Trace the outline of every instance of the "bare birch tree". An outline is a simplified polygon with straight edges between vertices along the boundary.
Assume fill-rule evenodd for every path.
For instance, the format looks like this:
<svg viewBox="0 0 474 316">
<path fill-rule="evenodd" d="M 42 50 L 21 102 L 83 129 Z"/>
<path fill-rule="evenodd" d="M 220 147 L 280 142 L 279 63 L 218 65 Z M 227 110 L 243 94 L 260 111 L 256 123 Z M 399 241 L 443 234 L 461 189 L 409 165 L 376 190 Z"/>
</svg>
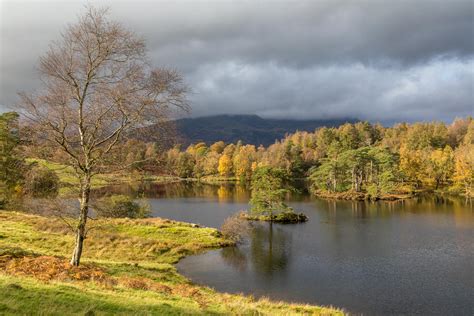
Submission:
<svg viewBox="0 0 474 316">
<path fill-rule="evenodd" d="M 71 265 L 79 265 L 83 248 L 89 209 L 91 186 L 91 179 L 97 174 L 107 172 L 113 163 L 113 153 L 124 139 L 134 131 L 145 130 L 150 126 L 165 122 L 171 109 L 175 107 L 185 109 L 187 105 L 185 96 L 186 88 L 179 73 L 173 70 L 163 68 L 153 69 L 146 58 L 145 41 L 120 24 L 109 20 L 107 10 L 89 7 L 76 23 L 67 27 L 60 40 L 51 44 L 49 50 L 40 60 L 39 70 L 43 87 L 39 92 L 34 94 L 21 93 L 21 113 L 36 135 L 49 145 L 63 153 L 61 162 L 73 167 L 80 180 L 80 209 L 78 221 L 75 227 L 75 246 L 71 261 Z"/>
</svg>

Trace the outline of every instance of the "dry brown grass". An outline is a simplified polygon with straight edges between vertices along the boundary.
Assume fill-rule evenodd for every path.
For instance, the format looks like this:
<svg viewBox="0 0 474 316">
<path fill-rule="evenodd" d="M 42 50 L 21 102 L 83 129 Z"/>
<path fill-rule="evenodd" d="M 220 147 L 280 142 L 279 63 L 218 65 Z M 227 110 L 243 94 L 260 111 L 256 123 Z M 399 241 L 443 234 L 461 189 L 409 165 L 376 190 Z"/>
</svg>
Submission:
<svg viewBox="0 0 474 316">
<path fill-rule="evenodd" d="M 121 277 L 117 278 L 109 275 L 101 268 L 89 263 L 82 263 L 79 267 L 73 266 L 64 258 L 49 256 L 34 256 L 30 255 L 22 256 L 5 254 L 0 256 L 0 269 L 6 273 L 11 275 L 32 277 L 44 281 L 92 281 L 97 283 L 106 287 L 112 287 L 118 284 L 127 288 L 139 290 L 149 290 L 157 292 L 171 294 L 181 294 L 187 297 L 194 297 L 197 290 L 196 288 L 190 289 L 186 287 L 171 288 L 168 286 L 144 277 Z"/>
<path fill-rule="evenodd" d="M 171 294 L 172 290 L 169 286 L 153 281 L 147 278 L 139 277 L 123 277 L 119 279 L 119 284 L 125 287 L 133 289 L 142 290 L 149 290 L 162 293 Z"/>
<path fill-rule="evenodd" d="M 16 258 L 9 255 L 2 255 L 0 258 L 0 268 L 4 271 L 9 274 L 21 276 L 30 276 L 43 281 L 57 280 L 64 281 L 68 280 L 85 281 L 94 281 L 100 283 L 106 283 L 110 282 L 110 277 L 106 275 L 102 269 L 92 264 L 86 263 L 78 267 L 70 265 L 67 259 L 50 256 L 27 256 Z"/>
<path fill-rule="evenodd" d="M 188 284 L 178 284 L 172 288 L 172 293 L 175 295 L 182 297 L 186 297 L 191 299 L 197 302 L 201 308 L 207 308 L 207 306 L 211 303 L 206 295 L 203 294 L 199 287 Z"/>
</svg>

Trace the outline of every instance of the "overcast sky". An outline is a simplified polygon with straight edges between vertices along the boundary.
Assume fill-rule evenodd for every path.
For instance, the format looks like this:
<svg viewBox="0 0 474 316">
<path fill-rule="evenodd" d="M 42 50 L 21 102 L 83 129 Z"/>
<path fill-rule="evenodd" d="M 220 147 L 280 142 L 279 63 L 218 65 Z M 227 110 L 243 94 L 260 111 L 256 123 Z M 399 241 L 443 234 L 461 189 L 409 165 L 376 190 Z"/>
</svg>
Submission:
<svg viewBox="0 0 474 316">
<path fill-rule="evenodd" d="M 88 1 L 93 4 L 110 6 L 112 17 L 146 38 L 151 59 L 156 66 L 171 66 L 181 71 L 193 92 L 190 96 L 193 116 L 220 114 L 256 114 L 264 117 L 287 118 L 330 118 L 353 117 L 375 121 L 451 120 L 455 117 L 474 115 L 474 0 L 416 0 L 288 1 L 131 1 Z M 35 69 L 39 57 L 47 50 L 49 42 L 59 38 L 60 33 L 68 23 L 74 23 L 87 1 L 42 1 L 0 0 L 0 106 L 4 110 L 18 101 L 16 93 L 22 90 L 30 91 L 41 86 Z"/>
</svg>

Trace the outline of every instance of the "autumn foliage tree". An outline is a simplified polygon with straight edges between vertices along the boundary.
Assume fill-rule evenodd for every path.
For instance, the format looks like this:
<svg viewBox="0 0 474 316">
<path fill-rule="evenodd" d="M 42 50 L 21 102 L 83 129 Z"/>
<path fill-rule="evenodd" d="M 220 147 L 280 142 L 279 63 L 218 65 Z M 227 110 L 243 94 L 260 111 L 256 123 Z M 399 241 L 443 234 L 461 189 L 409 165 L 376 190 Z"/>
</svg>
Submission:
<svg viewBox="0 0 474 316">
<path fill-rule="evenodd" d="M 220 158 L 218 164 L 218 171 L 221 176 L 225 177 L 229 177 L 232 173 L 232 166 L 233 168 L 232 159 L 227 154 L 223 154 Z"/>
<path fill-rule="evenodd" d="M 186 108 L 185 89 L 180 75 L 176 71 L 164 68 L 153 69 L 148 62 L 144 40 L 118 23 L 109 20 L 106 9 L 88 8 L 75 24 L 68 26 L 58 41 L 52 43 L 47 53 L 40 59 L 39 70 L 43 85 L 41 90 L 34 94 L 22 93 L 21 113 L 26 121 L 35 132 L 36 140 L 54 149 L 59 149 L 64 155 L 60 162 L 73 167 L 80 181 L 79 195 L 80 207 L 77 224 L 75 228 L 75 245 L 71 261 L 71 265 L 79 265 L 87 231 L 86 227 L 89 211 L 91 184 L 91 179 L 98 174 L 112 171 L 119 164 L 124 165 L 116 158 L 120 156 L 117 150 L 129 135 L 166 121 L 171 107 Z M 135 160 L 131 154 L 128 159 Z"/>
</svg>

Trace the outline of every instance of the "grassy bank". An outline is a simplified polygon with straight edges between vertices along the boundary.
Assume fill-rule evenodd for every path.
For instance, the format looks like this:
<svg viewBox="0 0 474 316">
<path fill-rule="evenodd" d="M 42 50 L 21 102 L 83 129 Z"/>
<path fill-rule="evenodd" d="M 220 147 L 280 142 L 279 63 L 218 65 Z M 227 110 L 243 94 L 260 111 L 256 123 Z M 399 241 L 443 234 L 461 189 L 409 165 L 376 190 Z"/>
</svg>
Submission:
<svg viewBox="0 0 474 316">
<path fill-rule="evenodd" d="M 0 314 L 38 314 L 59 315 L 72 314 L 105 315 L 194 314 L 246 314 L 283 315 L 300 314 L 329 315 L 343 314 L 337 310 L 313 306 L 273 302 L 266 299 L 255 299 L 249 296 L 218 293 L 211 289 L 193 284 L 177 272 L 173 264 L 183 257 L 207 249 L 230 245 L 215 229 L 197 227 L 194 225 L 156 218 L 139 220 L 117 219 L 106 221 L 95 220 L 90 223 L 91 230 L 86 240 L 83 264 L 79 268 L 69 267 L 68 260 L 74 240 L 62 220 L 12 212 L 0 211 Z"/>
</svg>

